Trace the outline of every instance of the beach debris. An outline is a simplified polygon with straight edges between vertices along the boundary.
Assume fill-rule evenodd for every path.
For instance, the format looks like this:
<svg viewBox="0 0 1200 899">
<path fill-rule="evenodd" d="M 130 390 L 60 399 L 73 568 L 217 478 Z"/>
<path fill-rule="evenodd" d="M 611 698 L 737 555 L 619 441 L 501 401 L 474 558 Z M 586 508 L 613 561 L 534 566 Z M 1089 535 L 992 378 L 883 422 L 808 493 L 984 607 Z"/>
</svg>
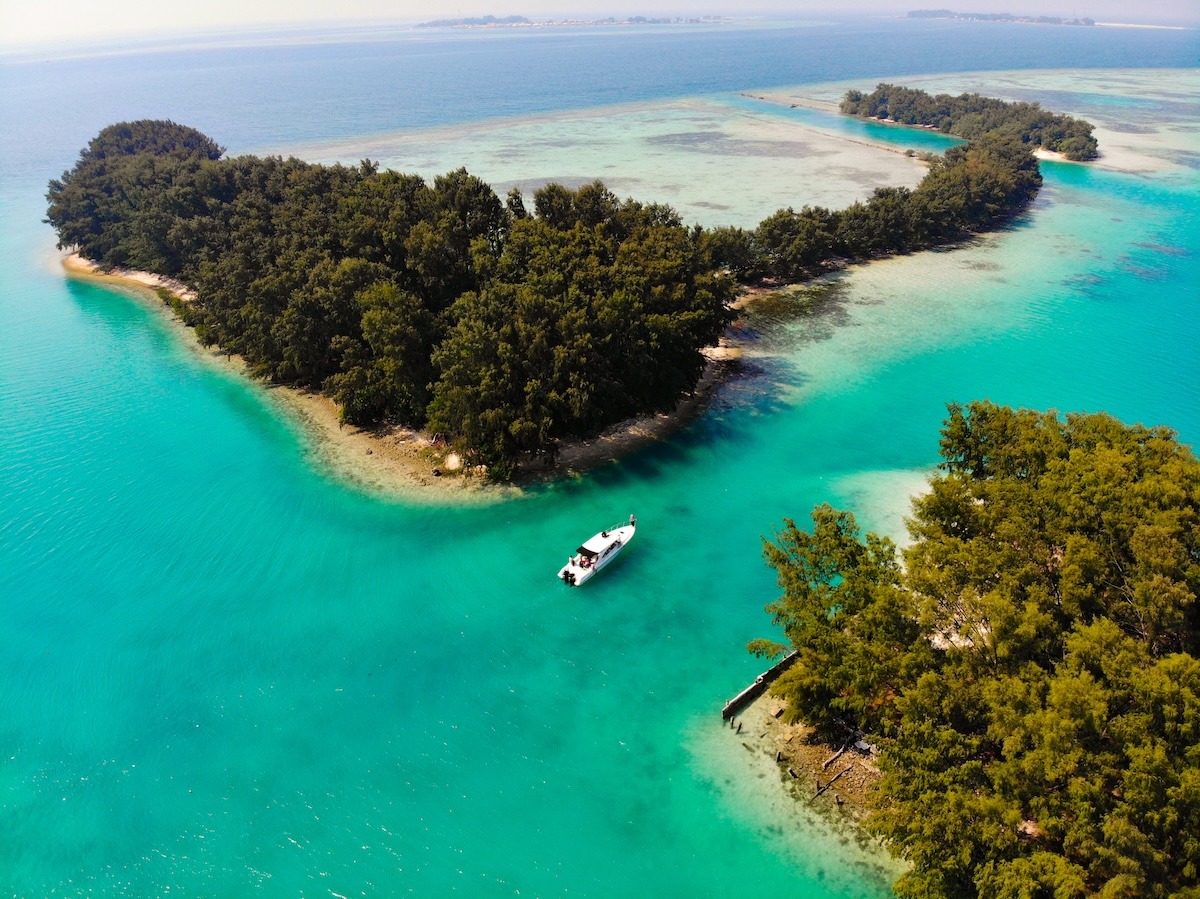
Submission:
<svg viewBox="0 0 1200 899">
<path fill-rule="evenodd" d="M 822 770 L 828 769 L 827 768 L 845 753 L 851 744 L 847 743 L 838 751 L 822 763 Z"/>
<path fill-rule="evenodd" d="M 820 787 L 814 797 L 817 798 L 830 788 L 834 782 L 853 769 L 854 765 L 852 763 L 836 775 L 822 787 Z M 818 786 L 819 784 L 819 777 L 818 779 Z"/>
</svg>

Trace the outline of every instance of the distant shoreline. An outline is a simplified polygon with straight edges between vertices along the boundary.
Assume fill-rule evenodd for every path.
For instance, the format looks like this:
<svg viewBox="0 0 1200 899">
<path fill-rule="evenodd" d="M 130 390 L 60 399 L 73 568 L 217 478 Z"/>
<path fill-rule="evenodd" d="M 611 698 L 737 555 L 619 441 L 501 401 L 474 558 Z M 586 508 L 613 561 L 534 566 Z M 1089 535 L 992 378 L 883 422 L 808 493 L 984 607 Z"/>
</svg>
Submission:
<svg viewBox="0 0 1200 899">
<path fill-rule="evenodd" d="M 435 504 L 468 504 L 516 498 L 533 484 L 568 478 L 623 458 L 672 434 L 693 421 L 705 409 L 713 391 L 734 367 L 740 351 L 727 343 L 706 350 L 707 365 L 698 385 L 670 414 L 649 415 L 620 422 L 593 438 L 563 442 L 554 466 L 526 472 L 513 484 L 489 482 L 484 474 L 465 471 L 458 453 L 425 433 L 394 424 L 366 430 L 340 422 L 337 403 L 321 393 L 254 379 L 242 357 L 203 345 L 192 328 L 183 322 L 157 291 L 165 291 L 186 303 L 196 298 L 184 284 L 152 273 L 128 269 L 105 270 L 77 253 L 64 254 L 60 263 L 70 278 L 116 287 L 158 313 L 190 350 L 222 371 L 236 374 L 264 390 L 277 409 L 301 426 L 317 466 L 337 480 L 385 497 Z"/>
<path fill-rule="evenodd" d="M 1090 28 L 1095 27 L 1140 28 L 1167 30 L 1189 30 L 1186 26 L 1113 22 L 1101 22 L 1089 17 L 1074 17 L 1070 19 L 1052 16 L 1017 15 L 1006 13 L 973 13 L 939 9 L 910 11 L 904 18 L 917 21 L 929 20 L 956 21 L 989 24 L 1011 24 Z"/>
<path fill-rule="evenodd" d="M 502 18 L 486 17 L 435 20 L 416 24 L 414 29 L 526 29 L 576 27 L 612 27 L 726 24 L 734 20 L 723 16 L 661 17 L 632 16 L 623 18 L 609 17 L 598 19 L 560 19 L 532 20 L 522 16 L 511 16 Z"/>
<path fill-rule="evenodd" d="M 1096 27 L 1119 28 L 1141 29 L 1162 30 L 1180 31 L 1191 30 L 1185 26 L 1171 25 L 1141 24 L 1135 23 L 1100 22 L 1096 22 Z"/>
</svg>

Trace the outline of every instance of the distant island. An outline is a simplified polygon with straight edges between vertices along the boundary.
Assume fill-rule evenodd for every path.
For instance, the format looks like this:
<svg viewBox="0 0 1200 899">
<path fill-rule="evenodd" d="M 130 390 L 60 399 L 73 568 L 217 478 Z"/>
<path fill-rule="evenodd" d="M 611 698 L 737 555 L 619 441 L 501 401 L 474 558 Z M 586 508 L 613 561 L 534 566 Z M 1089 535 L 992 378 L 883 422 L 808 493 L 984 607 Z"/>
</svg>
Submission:
<svg viewBox="0 0 1200 899">
<path fill-rule="evenodd" d="M 906 17 L 913 18 L 942 19 L 954 19 L 958 20 L 1053 25 L 1082 26 L 1096 26 L 1095 20 L 1085 17 L 1067 19 L 1053 16 L 1020 16 L 1007 13 L 987 13 L 957 12 L 946 9 L 918 10 L 908 12 Z"/>
<path fill-rule="evenodd" d="M 488 16 L 433 20 L 417 24 L 415 28 L 518 28 L 551 27 L 584 27 L 630 25 L 682 25 L 709 24 L 729 21 L 725 16 L 679 17 L 660 17 L 632 16 L 623 18 L 609 17 L 598 19 L 562 19 L 532 20 L 524 16 L 516 15 L 502 17 Z"/>
<path fill-rule="evenodd" d="M 441 19 L 420 23 L 414 27 L 421 28 L 467 27 L 486 27 L 495 26 L 526 25 L 531 24 L 531 20 L 523 16 L 515 15 L 504 17 L 497 17 L 490 15 L 480 17 Z"/>
<path fill-rule="evenodd" d="M 553 464 L 563 441 L 587 440 L 634 416 L 671 412 L 692 395 L 711 364 L 704 348 L 714 346 L 733 317 L 732 302 L 740 286 L 794 284 L 856 263 L 951 244 L 1003 226 L 1030 205 L 1043 182 L 1032 149 L 1043 142 L 1025 105 L 988 101 L 991 128 L 940 156 L 925 154 L 928 171 L 917 188 L 885 188 L 841 211 L 809 206 L 777 210 L 752 229 L 687 227 L 670 206 L 618 198 L 599 181 L 573 190 L 551 182 L 533 193 L 531 209 L 518 189 L 503 198 L 462 168 L 433 180 L 379 169 L 373 162 L 329 166 L 276 157 L 225 157 L 221 146 L 197 130 L 168 121 L 141 120 L 110 125 L 89 143 L 72 169 L 49 183 L 47 220 L 57 231 L 59 248 L 75 250 L 102 270 L 130 269 L 172 279 L 179 287 L 164 298 L 202 343 L 242 357 L 249 371 L 273 383 L 326 394 L 338 404 L 341 422 L 363 428 L 401 427 L 435 435 L 471 468 L 506 481 L 534 463 Z"/>
<path fill-rule="evenodd" d="M 924 91 L 882 83 L 869 95 L 852 90 L 845 95 L 839 109 L 845 114 L 902 124 L 923 126 L 966 139 L 974 139 L 988 133 L 1005 132 L 1040 149 L 1059 154 L 1072 161 L 1086 161 L 1098 157 L 1098 147 L 1091 124 L 1083 120 L 1045 110 L 1037 103 L 1024 102 L 1010 103 L 976 94 L 932 95 Z"/>
</svg>

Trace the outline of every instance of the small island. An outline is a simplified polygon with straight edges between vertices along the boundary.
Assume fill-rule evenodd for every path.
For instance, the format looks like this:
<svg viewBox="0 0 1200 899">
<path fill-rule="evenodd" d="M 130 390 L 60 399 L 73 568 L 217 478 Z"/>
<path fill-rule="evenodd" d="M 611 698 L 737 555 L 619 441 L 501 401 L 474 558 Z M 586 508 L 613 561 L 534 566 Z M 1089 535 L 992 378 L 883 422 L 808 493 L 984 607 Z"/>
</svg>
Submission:
<svg viewBox="0 0 1200 899">
<path fill-rule="evenodd" d="M 166 300 L 201 343 L 240 358 L 251 375 L 333 400 L 342 425 L 368 431 L 419 433 L 455 462 L 434 475 L 473 471 L 504 482 L 553 465 L 565 449 L 639 417 L 671 414 L 714 377 L 714 348 L 733 319 L 738 291 L 804 281 L 861 262 L 953 243 L 1004 225 L 1031 203 L 1042 183 L 1028 121 L 1021 105 L 999 104 L 995 128 L 927 160 L 928 172 L 917 188 L 877 188 L 869 199 L 838 211 L 809 206 L 780 209 L 752 229 L 687 227 L 671 207 L 619 198 L 598 181 L 573 190 L 552 182 L 534 191 L 531 209 L 517 189 L 503 198 L 462 168 L 433 180 L 380 169 L 374 164 L 318 166 L 292 158 L 228 157 L 212 138 L 175 122 L 147 120 L 110 125 L 91 141 L 72 170 L 50 183 L 48 216 L 62 249 L 73 249 L 101 271 L 132 270 L 153 274 Z"/>
<path fill-rule="evenodd" d="M 1075 17 L 1068 19 L 1060 17 L 1046 16 L 1015 15 L 1007 13 L 987 13 L 957 12 L 946 9 L 908 11 L 907 18 L 939 19 L 1048 25 L 1087 26 L 1096 26 L 1096 20 L 1086 17 Z"/>
<path fill-rule="evenodd" d="M 689 25 L 723 23 L 729 20 L 721 16 L 680 17 L 652 17 L 637 15 L 623 18 L 609 17 L 597 19 L 572 19 L 568 18 L 533 20 L 521 15 L 513 15 L 502 17 L 488 15 L 480 17 L 470 17 L 434 20 L 420 23 L 413 27 L 422 29 L 439 28 L 478 29 L 513 28 L 591 27 L 642 25 Z"/>
<path fill-rule="evenodd" d="M 1025 102 L 1011 103 L 975 94 L 950 95 L 946 94 L 931 95 L 924 91 L 881 82 L 870 94 L 852 90 L 847 93 L 839 108 L 844 114 L 913 126 L 921 126 L 970 140 L 992 133 L 1006 133 L 1038 149 L 1061 155 L 1070 161 L 1088 161 L 1098 157 L 1098 146 L 1091 123 L 1068 116 L 1049 112 L 1036 103 Z"/>
<path fill-rule="evenodd" d="M 488 27 L 524 25 L 532 24 L 530 19 L 520 15 L 513 15 L 502 17 L 488 15 L 480 17 L 471 17 L 433 20 L 416 24 L 415 28 Z"/>
</svg>

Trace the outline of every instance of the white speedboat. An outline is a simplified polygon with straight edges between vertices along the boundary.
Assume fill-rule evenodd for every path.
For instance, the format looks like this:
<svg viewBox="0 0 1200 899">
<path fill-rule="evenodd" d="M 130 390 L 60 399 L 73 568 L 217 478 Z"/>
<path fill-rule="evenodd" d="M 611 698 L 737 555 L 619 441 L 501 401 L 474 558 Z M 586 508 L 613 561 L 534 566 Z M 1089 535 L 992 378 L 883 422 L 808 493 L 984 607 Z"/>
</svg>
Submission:
<svg viewBox="0 0 1200 899">
<path fill-rule="evenodd" d="M 617 526 L 601 531 L 582 544 L 558 573 L 558 577 L 570 586 L 580 586 L 612 560 L 632 539 L 636 530 L 636 518 L 631 514 L 628 524 Z"/>
</svg>

